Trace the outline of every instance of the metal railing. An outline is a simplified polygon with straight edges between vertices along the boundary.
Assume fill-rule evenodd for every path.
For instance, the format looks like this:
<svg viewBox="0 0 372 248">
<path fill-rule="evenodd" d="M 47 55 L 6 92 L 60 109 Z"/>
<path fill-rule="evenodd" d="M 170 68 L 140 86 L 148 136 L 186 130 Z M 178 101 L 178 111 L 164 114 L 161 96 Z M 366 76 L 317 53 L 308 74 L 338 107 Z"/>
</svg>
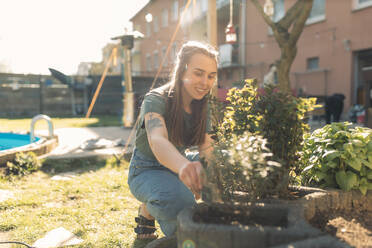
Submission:
<svg viewBox="0 0 372 248">
<path fill-rule="evenodd" d="M 39 114 L 32 118 L 30 129 L 30 144 L 31 142 L 32 144 L 35 139 L 34 131 L 35 125 L 38 120 L 43 120 L 43 119 L 47 121 L 48 125 L 48 131 L 49 137 L 50 139 L 54 137 L 54 130 L 52 122 L 50 117 L 46 115 Z"/>
</svg>

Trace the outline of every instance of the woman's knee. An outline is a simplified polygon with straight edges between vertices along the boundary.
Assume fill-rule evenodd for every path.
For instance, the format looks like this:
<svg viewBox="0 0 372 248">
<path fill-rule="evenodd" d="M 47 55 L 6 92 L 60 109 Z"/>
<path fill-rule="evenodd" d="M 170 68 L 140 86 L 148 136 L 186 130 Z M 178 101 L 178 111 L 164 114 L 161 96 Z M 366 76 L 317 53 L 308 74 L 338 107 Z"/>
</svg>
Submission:
<svg viewBox="0 0 372 248">
<path fill-rule="evenodd" d="M 147 204 L 149 211 L 156 219 L 165 220 L 175 220 L 180 211 L 186 207 L 192 206 L 196 202 L 193 194 L 188 190 L 184 192 L 172 192 L 164 193 L 154 199 L 150 200 Z"/>
</svg>

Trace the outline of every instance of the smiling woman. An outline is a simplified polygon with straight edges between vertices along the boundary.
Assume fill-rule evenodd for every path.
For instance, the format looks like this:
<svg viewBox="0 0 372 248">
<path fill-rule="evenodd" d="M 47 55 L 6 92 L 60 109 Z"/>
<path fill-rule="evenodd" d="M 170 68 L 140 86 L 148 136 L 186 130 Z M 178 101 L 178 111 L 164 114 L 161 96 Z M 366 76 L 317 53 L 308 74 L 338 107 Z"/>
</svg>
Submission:
<svg viewBox="0 0 372 248">
<path fill-rule="evenodd" d="M 143 203 L 139 210 L 139 215 L 136 219 L 138 226 L 134 229 L 140 239 L 155 239 L 154 218 L 158 221 L 162 231 L 167 236 L 173 235 L 176 230 L 176 216 L 183 208 L 194 204 L 199 197 L 202 184 L 201 176 L 203 169 L 198 157 L 203 157 L 208 160 L 212 147 L 212 139 L 208 133 L 211 128 L 208 113 L 208 95 L 217 78 L 217 51 L 209 45 L 193 41 L 189 41 L 183 45 L 177 56 L 176 62 L 170 82 L 162 87 L 150 91 L 145 97 L 141 107 L 139 122 L 136 132 L 136 142 L 131 161 L 128 182 L 131 191 L 136 198 Z M 189 154 L 185 153 L 186 148 L 197 146 L 200 153 Z"/>
</svg>

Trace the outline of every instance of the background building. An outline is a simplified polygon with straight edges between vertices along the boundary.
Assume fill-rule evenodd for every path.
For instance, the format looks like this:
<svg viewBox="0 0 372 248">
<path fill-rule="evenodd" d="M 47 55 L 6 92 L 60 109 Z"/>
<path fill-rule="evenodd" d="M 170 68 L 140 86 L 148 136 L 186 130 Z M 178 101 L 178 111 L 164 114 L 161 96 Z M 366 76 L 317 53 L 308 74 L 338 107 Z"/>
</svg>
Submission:
<svg viewBox="0 0 372 248">
<path fill-rule="evenodd" d="M 346 95 L 344 113 L 354 104 L 361 104 L 367 107 L 371 106 L 370 90 L 372 86 L 372 35 L 367 24 L 372 23 L 372 0 L 353 0 L 349 1 L 329 0 L 314 0 L 313 8 L 303 32 L 298 42 L 298 53 L 291 69 L 291 86 L 294 91 L 303 95 L 324 97 L 337 93 Z M 230 19 L 229 0 L 216 0 L 217 16 L 218 48 L 220 52 L 219 77 L 219 88 L 230 88 L 244 78 L 256 78 L 261 82 L 269 70 L 269 66 L 280 58 L 280 51 L 271 31 L 250 0 L 233 0 L 233 22 L 238 38 L 237 43 L 233 45 L 225 43 L 225 29 Z M 191 39 L 207 41 L 207 22 L 208 0 L 200 0 L 192 1 L 187 13 L 181 23 L 181 27 L 173 44 L 169 44 L 187 0 L 151 0 L 147 5 L 134 15 L 132 19 L 134 29 L 143 33 L 145 38 L 136 42 L 133 51 L 133 69 L 136 75 L 146 75 L 153 76 L 156 72 L 168 46 L 171 45 L 171 52 L 166 59 L 162 72 L 164 76 L 168 74 L 174 60 L 175 54 L 183 42 Z M 297 0 L 273 0 L 275 7 L 273 19 L 278 21 Z M 146 22 L 146 14 L 152 14 L 152 22 Z M 262 6 L 265 0 L 261 0 Z"/>
</svg>

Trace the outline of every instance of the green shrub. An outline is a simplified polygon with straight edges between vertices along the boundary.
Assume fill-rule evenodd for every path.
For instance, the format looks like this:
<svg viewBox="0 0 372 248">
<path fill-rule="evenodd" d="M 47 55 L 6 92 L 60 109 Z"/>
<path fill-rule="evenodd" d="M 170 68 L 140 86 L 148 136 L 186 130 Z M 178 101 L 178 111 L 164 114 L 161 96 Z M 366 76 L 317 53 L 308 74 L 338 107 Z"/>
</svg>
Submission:
<svg viewBox="0 0 372 248">
<path fill-rule="evenodd" d="M 261 136 L 267 140 L 269 148 L 273 154 L 272 160 L 278 162 L 282 165 L 274 180 L 274 185 L 276 185 L 276 191 L 281 195 L 286 195 L 289 182 L 290 182 L 290 172 L 298 172 L 299 166 L 299 153 L 302 149 L 303 134 L 309 129 L 307 124 L 303 121 L 306 112 L 312 110 L 315 105 L 315 98 L 306 99 L 294 97 L 286 92 L 282 92 L 274 86 L 270 85 L 265 87 L 262 93 L 258 95 L 258 85 L 256 80 L 245 80 L 244 87 L 240 89 L 234 88 L 229 91 L 227 99 L 229 103 L 224 112 L 224 117 L 222 122 L 218 123 L 216 129 L 217 143 L 229 143 L 234 135 L 239 137 L 247 135 L 246 131 L 252 134 Z M 219 149 L 218 144 L 216 149 Z"/>
<path fill-rule="evenodd" d="M 31 152 L 24 153 L 20 152 L 21 153 L 17 153 L 15 159 L 12 161 L 8 161 L 6 165 L 5 174 L 7 176 L 24 176 L 32 173 L 33 172 L 38 170 L 41 166 L 41 164 L 37 157 L 35 153 Z"/>
<path fill-rule="evenodd" d="M 314 185 L 322 187 L 327 187 L 340 188 L 346 191 L 353 189 L 359 189 L 365 195 L 368 189 L 372 191 L 372 130 L 368 128 L 364 128 L 360 127 L 350 128 L 351 123 L 346 122 L 342 123 L 333 123 L 316 130 L 311 134 L 305 135 L 303 151 L 301 158 L 302 167 L 301 180 L 304 185 Z"/>
<path fill-rule="evenodd" d="M 268 148 L 266 138 L 246 132 L 239 136 L 233 134 L 227 142 L 219 143 L 215 146 L 213 160 L 209 162 L 214 166 L 207 166 L 205 171 L 211 185 L 217 188 L 212 192 L 218 192 L 220 198 L 225 202 L 230 202 L 234 197 L 234 192 L 247 192 L 246 199 L 255 200 L 263 198 L 274 193 L 275 185 L 273 180 L 275 173 L 281 165 L 278 163 L 270 160 L 272 154 Z M 214 199 L 216 196 L 212 196 Z"/>
</svg>

